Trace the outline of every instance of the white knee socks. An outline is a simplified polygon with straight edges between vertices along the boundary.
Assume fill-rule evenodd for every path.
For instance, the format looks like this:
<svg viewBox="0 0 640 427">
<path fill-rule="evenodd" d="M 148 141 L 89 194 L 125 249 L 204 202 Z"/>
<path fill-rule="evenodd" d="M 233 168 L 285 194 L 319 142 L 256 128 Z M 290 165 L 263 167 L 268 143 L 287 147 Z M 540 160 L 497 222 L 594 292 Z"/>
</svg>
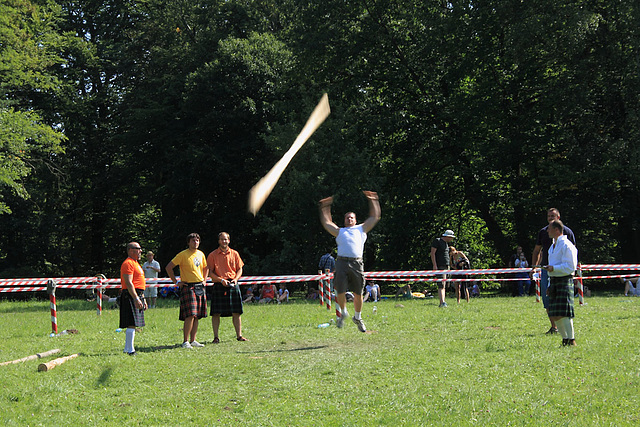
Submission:
<svg viewBox="0 0 640 427">
<path fill-rule="evenodd" d="M 124 352 L 127 353 L 131 353 L 135 352 L 134 345 L 135 332 L 135 328 L 127 328 L 126 331 L 126 335 Z"/>
<path fill-rule="evenodd" d="M 574 332 L 573 319 L 568 317 L 563 317 L 556 322 L 559 331 L 564 339 L 575 339 Z"/>
</svg>

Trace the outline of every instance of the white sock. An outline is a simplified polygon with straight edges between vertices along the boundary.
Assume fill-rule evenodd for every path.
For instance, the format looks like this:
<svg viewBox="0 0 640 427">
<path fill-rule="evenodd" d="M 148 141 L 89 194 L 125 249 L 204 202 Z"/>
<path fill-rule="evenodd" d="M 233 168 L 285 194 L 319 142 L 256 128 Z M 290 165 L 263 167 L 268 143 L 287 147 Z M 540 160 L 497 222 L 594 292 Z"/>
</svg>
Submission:
<svg viewBox="0 0 640 427">
<path fill-rule="evenodd" d="M 132 353 L 136 350 L 134 348 L 135 328 L 128 328 L 127 327 L 125 336 L 126 335 L 124 352 L 128 353 Z"/>
<path fill-rule="evenodd" d="M 342 317 L 345 318 L 349 316 L 349 314 L 346 308 L 347 307 L 343 308 L 342 307 L 341 314 L 342 312 Z"/>
<path fill-rule="evenodd" d="M 361 318 L 361 312 L 355 311 L 354 316 L 356 320 L 362 319 Z"/>
<path fill-rule="evenodd" d="M 575 339 L 573 322 L 573 318 L 566 317 L 562 319 L 564 322 L 565 329 L 567 333 L 567 339 Z"/>
<path fill-rule="evenodd" d="M 561 319 L 556 321 L 556 326 L 558 330 L 559 333 L 563 339 L 566 339 L 567 338 L 565 326 L 562 320 L 564 319 Z"/>
</svg>

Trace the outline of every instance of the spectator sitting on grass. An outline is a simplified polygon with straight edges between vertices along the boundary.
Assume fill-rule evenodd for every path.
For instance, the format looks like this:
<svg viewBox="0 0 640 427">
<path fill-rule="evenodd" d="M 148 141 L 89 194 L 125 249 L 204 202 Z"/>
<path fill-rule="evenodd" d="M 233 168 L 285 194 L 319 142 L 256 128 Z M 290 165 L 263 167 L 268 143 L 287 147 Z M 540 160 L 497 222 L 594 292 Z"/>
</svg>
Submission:
<svg viewBox="0 0 640 427">
<path fill-rule="evenodd" d="M 254 296 L 253 287 L 251 286 L 249 287 L 248 287 L 245 293 L 245 296 L 243 300 L 243 303 L 250 303 L 254 302 Z"/>
<path fill-rule="evenodd" d="M 397 287 L 395 296 L 396 298 L 400 295 L 401 295 L 407 298 L 412 298 L 411 287 L 408 283 L 404 285 L 400 286 Z"/>
<path fill-rule="evenodd" d="M 372 281 L 367 281 L 367 283 L 365 289 L 365 293 L 363 301 L 365 302 L 369 300 L 373 302 L 379 301 L 380 299 L 380 286 L 376 283 Z"/>
<path fill-rule="evenodd" d="M 276 297 L 277 290 L 274 284 L 267 284 L 262 286 L 259 303 L 268 303 L 274 301 Z"/>
<path fill-rule="evenodd" d="M 280 283 L 280 287 L 278 291 L 278 295 L 277 300 L 278 304 L 281 304 L 283 302 L 288 302 L 289 298 L 289 292 L 287 289 L 285 283 L 281 284 Z"/>
<path fill-rule="evenodd" d="M 640 296 L 640 286 L 638 282 L 640 277 L 628 277 L 626 278 L 620 278 L 621 281 L 624 282 L 625 286 L 624 292 L 624 296 Z"/>
</svg>

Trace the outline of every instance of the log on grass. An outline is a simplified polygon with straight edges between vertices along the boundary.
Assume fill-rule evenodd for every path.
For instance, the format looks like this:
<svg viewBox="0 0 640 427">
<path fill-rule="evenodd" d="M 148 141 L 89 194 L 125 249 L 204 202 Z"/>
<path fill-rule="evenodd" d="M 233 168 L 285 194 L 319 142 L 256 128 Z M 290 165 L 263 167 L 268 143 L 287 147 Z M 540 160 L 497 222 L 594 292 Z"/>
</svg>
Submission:
<svg viewBox="0 0 640 427">
<path fill-rule="evenodd" d="M 49 362 L 39 364 L 38 371 L 47 371 L 52 369 L 64 363 L 68 360 L 72 359 L 78 356 L 80 354 L 73 354 L 68 356 L 55 359 Z"/>
<path fill-rule="evenodd" d="M 32 355 L 19 359 L 0 363 L 0 366 L 2 366 L 10 364 L 16 364 L 18 363 L 41 358 L 47 357 L 60 352 L 62 350 L 58 349 L 53 349 L 42 353 L 38 353 L 34 355 Z"/>
</svg>

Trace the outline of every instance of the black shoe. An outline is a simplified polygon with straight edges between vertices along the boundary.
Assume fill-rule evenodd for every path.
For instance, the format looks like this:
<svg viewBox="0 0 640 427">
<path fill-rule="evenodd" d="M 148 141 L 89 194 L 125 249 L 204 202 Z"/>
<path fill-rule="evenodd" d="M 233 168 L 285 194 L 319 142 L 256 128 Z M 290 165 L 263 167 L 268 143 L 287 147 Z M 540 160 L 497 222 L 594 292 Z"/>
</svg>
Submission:
<svg viewBox="0 0 640 427">
<path fill-rule="evenodd" d="M 133 352 L 128 352 L 127 354 L 130 356 L 136 356 L 136 352 L 135 351 Z"/>
<path fill-rule="evenodd" d="M 569 342 L 569 339 L 563 339 L 562 342 L 562 346 L 567 346 Z"/>
<path fill-rule="evenodd" d="M 552 327 L 545 333 L 549 335 L 550 334 L 557 334 L 558 332 L 558 331 L 557 327 Z"/>
</svg>

